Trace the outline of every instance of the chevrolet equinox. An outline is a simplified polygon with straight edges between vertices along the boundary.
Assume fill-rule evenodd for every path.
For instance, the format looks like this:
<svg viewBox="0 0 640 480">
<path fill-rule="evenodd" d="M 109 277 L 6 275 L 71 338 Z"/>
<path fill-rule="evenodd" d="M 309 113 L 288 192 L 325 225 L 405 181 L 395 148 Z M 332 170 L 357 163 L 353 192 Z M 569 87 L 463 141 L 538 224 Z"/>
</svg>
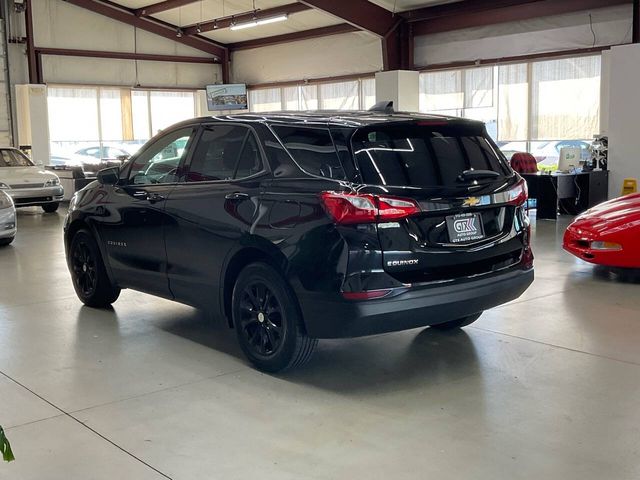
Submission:
<svg viewBox="0 0 640 480">
<path fill-rule="evenodd" d="M 122 166 L 101 171 L 96 181 L 74 195 L 65 224 L 65 241 L 68 265 L 78 297 L 89 307 L 105 307 L 116 301 L 122 288 L 130 288 L 212 311 L 235 328 L 242 351 L 257 368 L 272 373 L 306 363 L 319 339 L 361 336 L 426 326 L 441 329 L 460 328 L 476 320 L 483 311 L 519 297 L 534 279 L 525 181 L 513 171 L 480 122 L 446 117 L 376 111 L 226 115 L 188 120 L 162 131 Z"/>
</svg>

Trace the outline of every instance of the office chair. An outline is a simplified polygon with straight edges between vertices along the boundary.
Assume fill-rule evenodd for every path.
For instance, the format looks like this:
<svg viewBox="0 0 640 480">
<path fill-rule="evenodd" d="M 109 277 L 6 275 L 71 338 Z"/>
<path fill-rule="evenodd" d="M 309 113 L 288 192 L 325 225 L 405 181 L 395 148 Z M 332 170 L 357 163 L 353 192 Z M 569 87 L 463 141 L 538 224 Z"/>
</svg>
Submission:
<svg viewBox="0 0 640 480">
<path fill-rule="evenodd" d="M 513 170 L 519 173 L 537 173 L 538 169 L 536 160 L 534 156 L 529 153 L 523 152 L 518 152 L 513 154 L 510 163 Z"/>
</svg>

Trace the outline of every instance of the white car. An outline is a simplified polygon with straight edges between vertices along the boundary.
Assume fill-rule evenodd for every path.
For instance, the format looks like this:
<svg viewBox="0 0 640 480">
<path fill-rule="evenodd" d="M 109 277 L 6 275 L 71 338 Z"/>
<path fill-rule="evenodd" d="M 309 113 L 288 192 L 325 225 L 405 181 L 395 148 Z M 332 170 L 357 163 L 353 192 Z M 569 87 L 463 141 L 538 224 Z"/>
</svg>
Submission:
<svg viewBox="0 0 640 480">
<path fill-rule="evenodd" d="M 0 189 L 0 247 L 8 245 L 14 240 L 17 230 L 16 212 L 14 204 L 11 198 Z"/>
<path fill-rule="evenodd" d="M 58 208 L 59 202 L 63 200 L 64 192 L 57 175 L 37 166 L 19 149 L 5 147 L 0 149 L 0 189 L 11 197 L 16 207 L 27 206 L 41 206 L 45 212 L 50 213 L 55 212 Z"/>
</svg>

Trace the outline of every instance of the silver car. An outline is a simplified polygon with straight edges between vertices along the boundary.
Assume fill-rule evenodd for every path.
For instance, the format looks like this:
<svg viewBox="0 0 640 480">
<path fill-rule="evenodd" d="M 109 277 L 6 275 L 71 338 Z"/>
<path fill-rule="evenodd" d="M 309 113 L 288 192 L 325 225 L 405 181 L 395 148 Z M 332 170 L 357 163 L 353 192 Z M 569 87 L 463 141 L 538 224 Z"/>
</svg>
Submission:
<svg viewBox="0 0 640 480">
<path fill-rule="evenodd" d="M 16 212 L 14 204 L 10 196 L 0 190 L 0 247 L 8 245 L 14 240 L 17 230 Z"/>
<path fill-rule="evenodd" d="M 59 202 L 63 200 L 64 192 L 59 179 L 56 174 L 36 165 L 20 150 L 12 148 L 0 148 L 0 189 L 11 197 L 16 207 L 27 206 L 41 206 L 46 213 L 55 212 L 58 208 Z"/>
</svg>

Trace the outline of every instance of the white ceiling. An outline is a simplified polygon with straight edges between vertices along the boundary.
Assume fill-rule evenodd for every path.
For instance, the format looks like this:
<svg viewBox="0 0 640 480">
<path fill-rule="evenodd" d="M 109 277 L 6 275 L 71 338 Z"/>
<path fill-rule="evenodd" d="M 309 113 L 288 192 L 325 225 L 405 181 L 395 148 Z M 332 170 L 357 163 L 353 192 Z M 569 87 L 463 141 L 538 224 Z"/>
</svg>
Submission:
<svg viewBox="0 0 640 480">
<path fill-rule="evenodd" d="M 234 31 L 226 29 L 203 33 L 202 35 L 222 43 L 233 43 L 301 31 L 343 23 L 339 18 L 316 10 L 310 10 L 290 15 L 287 21 Z M 254 7 L 254 0 L 202 0 L 185 6 L 155 14 L 155 18 L 174 25 L 183 26 L 195 24 L 213 19 L 252 11 Z M 444 3 L 449 3 L 456 0 L 370 0 L 371 2 L 391 11 L 401 11 Z M 292 3 L 295 0 L 255 0 L 255 9 L 265 9 Z M 154 3 L 159 0 L 118 0 L 114 3 L 130 8 L 137 9 Z"/>
</svg>

